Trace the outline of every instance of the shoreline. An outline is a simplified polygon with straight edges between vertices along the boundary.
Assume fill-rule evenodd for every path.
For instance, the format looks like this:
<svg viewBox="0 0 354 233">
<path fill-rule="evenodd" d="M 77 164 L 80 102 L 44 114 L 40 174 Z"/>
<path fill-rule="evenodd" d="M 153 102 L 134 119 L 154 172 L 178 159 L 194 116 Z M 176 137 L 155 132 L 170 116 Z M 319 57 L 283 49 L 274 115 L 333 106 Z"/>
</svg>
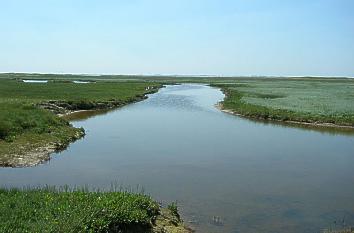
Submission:
<svg viewBox="0 0 354 233">
<path fill-rule="evenodd" d="M 52 142 L 37 146 L 38 147 L 31 148 L 24 153 L 11 155 L 9 160 L 5 162 L 0 162 L 0 168 L 21 168 L 37 166 L 37 165 L 42 164 L 50 160 L 52 153 L 58 153 L 68 148 L 70 144 L 84 137 L 86 132 L 82 129 L 74 128 L 78 131 L 73 135 L 72 135 L 62 142 Z"/>
<path fill-rule="evenodd" d="M 99 110 L 77 110 L 75 111 L 70 111 L 66 113 L 60 114 L 58 114 L 56 115 L 63 118 L 64 117 L 70 116 L 70 115 L 82 112 L 95 112 Z"/>
<path fill-rule="evenodd" d="M 53 153 L 57 153 L 66 150 L 70 144 L 84 137 L 85 135 L 85 130 L 81 128 L 76 128 L 71 125 L 67 127 L 77 130 L 74 135 L 69 135 L 62 141 L 55 141 L 33 147 L 25 150 L 24 152 L 15 154 L 6 154 L 9 158 L 6 162 L 0 161 L 0 167 L 13 168 L 33 167 L 44 163 L 50 160 Z M 153 87 L 147 92 L 141 95 L 136 96 L 124 101 L 114 100 L 102 102 L 90 102 L 89 109 L 78 109 L 68 101 L 48 101 L 37 104 L 37 107 L 47 110 L 59 117 L 64 118 L 76 113 L 83 112 L 107 111 L 120 108 L 127 105 L 142 101 L 148 98 L 148 95 L 156 93 L 161 87 Z"/>
<path fill-rule="evenodd" d="M 287 120 L 280 120 L 272 118 L 253 117 L 241 114 L 236 111 L 229 109 L 225 109 L 221 101 L 215 104 L 215 107 L 221 111 L 225 113 L 244 118 L 251 120 L 256 120 L 269 123 L 282 123 L 291 125 L 295 125 L 310 126 L 318 128 L 328 128 L 335 129 L 350 130 L 354 130 L 354 126 L 338 125 L 339 124 L 327 123 L 306 122 L 299 121 Z"/>
</svg>

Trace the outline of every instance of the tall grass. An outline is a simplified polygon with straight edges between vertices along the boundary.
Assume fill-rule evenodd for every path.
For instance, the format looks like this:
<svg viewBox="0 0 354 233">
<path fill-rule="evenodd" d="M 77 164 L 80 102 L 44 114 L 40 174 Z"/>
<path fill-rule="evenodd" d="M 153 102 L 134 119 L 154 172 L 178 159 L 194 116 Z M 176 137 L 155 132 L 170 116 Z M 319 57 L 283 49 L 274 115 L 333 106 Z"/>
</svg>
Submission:
<svg viewBox="0 0 354 233">
<path fill-rule="evenodd" d="M 7 141 L 11 141 L 15 139 L 16 135 L 21 134 L 25 132 L 31 132 L 39 134 L 46 133 L 50 133 L 57 127 L 63 126 L 67 126 L 70 124 L 64 120 L 45 110 L 39 109 L 34 106 L 30 104 L 10 103 L 2 103 L 0 110 L 0 138 Z"/>
<path fill-rule="evenodd" d="M 159 213 L 159 205 L 149 197 L 143 194 L 138 194 L 126 192 L 117 192 L 113 191 L 107 192 L 90 192 L 84 189 L 76 189 L 72 190 L 68 189 L 61 190 L 51 187 L 46 188 L 28 189 L 21 190 L 17 189 L 8 189 L 0 188 L 0 232 L 106 232 L 148 232 L 152 222 Z"/>
</svg>

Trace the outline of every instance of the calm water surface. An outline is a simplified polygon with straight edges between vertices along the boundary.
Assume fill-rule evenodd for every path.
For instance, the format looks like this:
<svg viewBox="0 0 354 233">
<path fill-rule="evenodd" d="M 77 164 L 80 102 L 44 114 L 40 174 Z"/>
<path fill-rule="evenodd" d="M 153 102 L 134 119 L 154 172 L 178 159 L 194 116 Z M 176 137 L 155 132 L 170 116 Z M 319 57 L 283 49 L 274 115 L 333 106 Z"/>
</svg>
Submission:
<svg viewBox="0 0 354 233">
<path fill-rule="evenodd" d="M 254 122 L 224 113 L 215 108 L 214 104 L 223 99 L 223 94 L 217 89 L 201 85 L 181 85 L 179 86 L 168 86 L 144 101 L 98 116 L 73 122 L 75 126 L 85 127 L 87 134 L 85 138 L 71 145 L 69 149 L 53 157 L 50 162 L 36 167 L 16 169 L 0 168 L 1 185 L 14 186 L 50 184 L 55 185 L 91 185 L 104 188 L 115 182 L 124 186 L 133 186 L 140 185 L 156 199 L 165 203 L 177 200 L 187 223 L 201 232 L 273 232 L 319 232 L 324 228 L 334 227 L 334 221 L 354 225 L 354 136 L 333 134 Z"/>
</svg>

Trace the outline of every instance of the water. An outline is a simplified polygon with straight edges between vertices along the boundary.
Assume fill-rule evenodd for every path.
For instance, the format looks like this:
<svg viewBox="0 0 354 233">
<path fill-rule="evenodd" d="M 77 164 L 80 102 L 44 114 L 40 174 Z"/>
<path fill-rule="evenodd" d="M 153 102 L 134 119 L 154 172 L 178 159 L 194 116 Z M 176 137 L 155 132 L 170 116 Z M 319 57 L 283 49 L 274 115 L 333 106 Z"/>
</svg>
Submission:
<svg viewBox="0 0 354 233">
<path fill-rule="evenodd" d="M 21 80 L 25 83 L 48 83 L 48 80 Z M 84 84 L 93 83 L 90 81 L 85 81 L 76 80 L 72 81 L 73 83 L 78 84 Z"/>
<path fill-rule="evenodd" d="M 88 84 L 93 82 L 90 81 L 86 81 L 74 80 L 73 83 L 78 84 Z"/>
<path fill-rule="evenodd" d="M 24 83 L 48 83 L 48 80 L 23 80 Z"/>
<path fill-rule="evenodd" d="M 214 107 L 215 103 L 223 99 L 223 94 L 217 89 L 201 85 L 182 85 L 178 86 L 168 86 L 144 101 L 86 119 L 80 112 L 82 119 L 73 122 L 75 126 L 85 127 L 87 134 L 85 138 L 71 145 L 69 149 L 59 155 L 54 155 L 50 162 L 36 167 L 15 169 L 0 168 L 0 184 L 10 186 L 37 185 L 49 184 L 56 185 L 93 185 L 97 187 L 109 187 L 113 181 L 126 187 L 144 186 L 145 192 L 165 203 L 177 200 L 187 224 L 195 228 L 200 232 L 232 232 L 319 232 L 324 228 L 334 227 L 334 220 L 341 224 L 343 219 L 346 224 L 354 225 L 354 136 L 329 132 L 323 132 L 256 122 L 223 113 Z"/>
</svg>

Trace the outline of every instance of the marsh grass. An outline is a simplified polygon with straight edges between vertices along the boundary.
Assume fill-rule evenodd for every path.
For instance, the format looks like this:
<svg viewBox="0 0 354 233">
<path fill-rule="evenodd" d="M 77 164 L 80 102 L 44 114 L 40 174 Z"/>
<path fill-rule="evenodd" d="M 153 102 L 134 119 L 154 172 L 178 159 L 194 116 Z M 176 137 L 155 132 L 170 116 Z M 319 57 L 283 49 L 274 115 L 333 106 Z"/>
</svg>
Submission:
<svg viewBox="0 0 354 233">
<path fill-rule="evenodd" d="M 169 204 L 168 204 L 167 208 L 170 212 L 172 216 L 176 217 L 179 222 L 180 220 L 180 216 L 179 214 L 177 202 L 173 202 Z"/>
<path fill-rule="evenodd" d="M 151 222 L 156 218 L 159 213 L 159 205 L 148 196 L 142 193 L 132 193 L 129 191 L 118 191 L 112 190 L 104 192 L 97 189 L 92 191 L 87 188 L 71 188 L 67 186 L 59 188 L 47 186 L 46 187 L 15 189 L 0 188 L 0 232 L 107 232 L 148 232 L 151 227 Z"/>
<path fill-rule="evenodd" d="M 8 142 L 13 141 L 16 137 L 16 136 L 25 132 L 29 132 L 37 134 L 50 133 L 55 130 L 55 128 L 68 126 L 70 124 L 68 122 L 62 119 L 47 111 L 37 108 L 33 105 L 29 104 L 13 103 L 2 103 L 0 110 L 0 139 L 4 140 Z"/>
<path fill-rule="evenodd" d="M 300 79 L 302 80 L 289 79 L 271 80 L 263 79 L 257 80 L 243 80 L 243 84 L 232 83 L 224 84 L 219 84 L 215 83 L 212 85 L 222 89 L 227 96 L 222 103 L 224 108 L 231 110 L 241 115 L 253 118 L 286 121 L 293 121 L 311 123 L 329 123 L 344 126 L 354 126 L 354 80 L 346 80 L 340 79 L 336 80 L 316 79 Z"/>
<path fill-rule="evenodd" d="M 147 87 L 160 87 L 160 84 L 153 82 L 136 81 L 114 82 L 96 82 L 84 84 L 76 84 L 71 82 L 59 81 L 55 82 L 51 80 L 47 83 L 24 83 L 21 81 L 9 79 L 0 79 L 0 102 L 22 102 L 37 103 L 50 100 L 57 100 L 78 102 L 101 101 L 117 100 L 128 101 L 137 96 L 141 96 L 152 91 L 150 90 L 146 90 Z"/>
</svg>

